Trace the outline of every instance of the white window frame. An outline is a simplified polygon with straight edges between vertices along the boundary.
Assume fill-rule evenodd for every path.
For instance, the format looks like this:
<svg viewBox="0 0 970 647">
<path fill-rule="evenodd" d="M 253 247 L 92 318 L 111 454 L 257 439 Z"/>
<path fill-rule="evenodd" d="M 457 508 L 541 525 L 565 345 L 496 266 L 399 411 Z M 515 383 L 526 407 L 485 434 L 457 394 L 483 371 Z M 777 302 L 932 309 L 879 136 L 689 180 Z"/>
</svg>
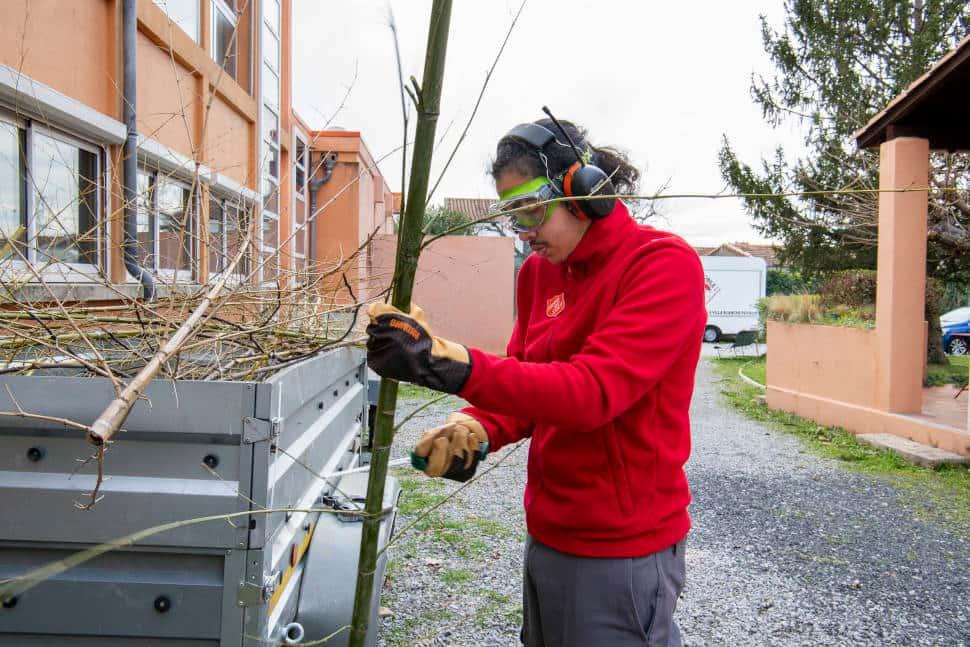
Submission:
<svg viewBox="0 0 970 647">
<path fill-rule="evenodd" d="M 282 8 L 278 0 L 263 0 L 259 33 L 261 46 L 260 77 L 260 146 L 262 162 L 260 166 L 260 188 L 261 196 L 260 215 L 258 225 L 259 242 L 257 258 L 258 280 L 259 284 L 270 284 L 278 280 L 280 273 L 280 215 L 281 207 L 279 194 L 282 157 L 280 135 L 282 130 L 281 87 L 282 40 L 278 28 L 273 22 L 282 25 Z M 278 117 L 274 140 L 270 141 L 262 137 L 264 112 L 267 108 Z M 275 59 L 278 63 L 274 69 L 266 55 L 264 30 L 269 32 L 275 40 Z M 268 221 L 276 221 L 276 246 L 267 245 L 263 237 L 264 224 Z M 276 177 L 262 173 L 262 168 L 270 152 L 275 152 L 277 162 Z M 267 193 L 263 192 L 263 185 L 267 182 L 271 185 L 270 192 L 275 191 L 277 207 L 275 212 L 265 209 Z M 275 256 L 276 277 L 266 277 L 264 255 Z M 267 72 L 275 76 L 277 92 L 274 96 L 267 96 L 265 78 Z M 269 13 L 271 6 L 276 9 L 274 14 Z M 272 22 L 268 19 L 271 15 L 276 19 Z"/>
<path fill-rule="evenodd" d="M 180 29 L 190 37 L 195 43 L 199 44 L 202 30 L 201 27 L 202 18 L 201 13 L 201 4 L 196 0 L 196 11 L 194 29 L 194 33 L 189 32 L 170 14 L 167 0 L 153 0 L 154 4 L 167 16 L 171 24 Z"/>
<path fill-rule="evenodd" d="M 139 162 L 138 170 L 150 174 L 151 200 L 149 206 L 149 217 L 152 239 L 152 265 L 144 268 L 162 279 L 188 283 L 192 282 L 200 262 L 199 253 L 200 247 L 197 234 L 191 232 L 201 232 L 199 225 L 200 187 L 191 192 L 191 182 L 184 179 L 175 174 L 167 173 L 156 167 Z M 188 221 L 190 226 L 189 237 L 189 270 L 160 268 L 160 227 L 159 220 L 157 182 L 160 176 L 167 182 L 174 184 L 190 191 L 192 202 L 185 207 L 191 210 Z"/>
<path fill-rule="evenodd" d="M 238 29 L 238 21 L 239 17 L 233 9 L 223 0 L 210 0 L 210 5 L 211 9 L 210 14 L 210 56 L 220 67 L 223 63 L 222 56 L 218 54 L 216 50 L 217 44 L 217 33 L 218 21 L 216 17 L 217 12 L 230 21 L 235 29 Z M 239 60 L 238 33 L 237 37 L 233 43 L 235 62 L 235 70 L 231 75 L 227 69 L 225 73 L 234 79 L 238 77 L 239 69 Z"/>
<path fill-rule="evenodd" d="M 303 261 L 303 272 L 307 271 L 306 262 L 309 241 L 308 236 L 309 225 L 308 218 L 309 162 L 310 153 L 308 139 L 294 129 L 292 147 L 294 159 L 291 184 L 292 188 L 291 229 L 293 233 L 290 244 L 290 255 L 295 261 L 299 259 Z M 302 170 L 304 179 L 302 192 L 298 190 L 296 169 Z M 303 237 L 303 253 L 298 253 L 296 245 L 298 235 Z M 297 221 L 298 208 L 303 210 L 303 226 L 298 226 Z M 296 157 L 301 145 L 303 149 L 302 159 Z M 295 279 L 299 278 L 295 267 L 293 274 Z M 298 232 L 298 227 L 303 231 Z"/>
<path fill-rule="evenodd" d="M 210 210 L 209 215 L 211 219 L 211 202 L 218 203 L 223 214 L 219 254 L 227 265 L 233 260 L 229 256 L 228 239 L 226 225 L 226 214 L 227 210 L 235 211 L 240 223 L 251 227 L 251 222 L 246 214 L 252 212 L 252 205 L 239 196 L 232 196 L 213 190 L 210 184 L 210 194 L 209 198 Z M 250 272 L 249 267 L 252 257 L 252 248 L 245 253 L 250 261 L 243 260 L 244 273 L 234 272 L 227 279 L 227 284 L 233 286 L 241 285 L 247 282 Z M 209 266 L 208 282 L 212 282 L 221 278 L 225 273 L 225 268 L 215 272 Z M 207 228 L 206 239 L 208 250 L 209 244 L 209 233 Z"/>
<path fill-rule="evenodd" d="M 0 107 L 0 120 L 23 132 L 22 138 L 24 159 L 23 174 L 18 177 L 22 193 L 23 221 L 26 225 L 24 234 L 26 263 L 16 255 L 2 262 L 13 273 L 3 278 L 37 284 L 39 278 L 45 282 L 57 283 L 61 282 L 88 283 L 102 281 L 102 268 L 106 268 L 110 242 L 107 238 L 106 218 L 108 201 L 106 188 L 109 175 L 109 161 L 105 147 L 52 127 L 41 124 Z M 38 250 L 33 242 L 37 229 L 37 224 L 33 216 L 35 186 L 32 178 L 33 168 L 33 137 L 36 132 L 50 138 L 91 153 L 96 159 L 95 219 L 97 223 L 95 252 L 96 258 L 95 263 L 72 263 L 61 261 L 48 262 L 47 258 L 38 260 Z"/>
</svg>

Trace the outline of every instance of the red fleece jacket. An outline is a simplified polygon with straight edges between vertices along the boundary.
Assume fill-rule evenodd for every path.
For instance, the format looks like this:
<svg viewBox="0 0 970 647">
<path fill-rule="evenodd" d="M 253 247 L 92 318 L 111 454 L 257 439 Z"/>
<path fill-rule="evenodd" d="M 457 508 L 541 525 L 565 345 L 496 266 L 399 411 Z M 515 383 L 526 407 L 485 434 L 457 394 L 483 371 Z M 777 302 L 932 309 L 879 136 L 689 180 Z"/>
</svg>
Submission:
<svg viewBox="0 0 970 647">
<path fill-rule="evenodd" d="M 470 348 L 472 371 L 460 395 L 474 405 L 464 410 L 485 425 L 493 450 L 532 435 L 524 501 L 528 531 L 538 541 L 568 554 L 599 557 L 638 557 L 662 550 L 683 538 L 691 527 L 687 507 L 691 499 L 683 467 L 690 453 L 689 407 L 706 319 L 703 270 L 696 252 L 678 236 L 636 224 L 620 201 L 609 216 L 593 223 L 566 262 L 557 266 L 534 254 L 520 268 L 517 295 L 518 317 L 504 358 Z"/>
</svg>

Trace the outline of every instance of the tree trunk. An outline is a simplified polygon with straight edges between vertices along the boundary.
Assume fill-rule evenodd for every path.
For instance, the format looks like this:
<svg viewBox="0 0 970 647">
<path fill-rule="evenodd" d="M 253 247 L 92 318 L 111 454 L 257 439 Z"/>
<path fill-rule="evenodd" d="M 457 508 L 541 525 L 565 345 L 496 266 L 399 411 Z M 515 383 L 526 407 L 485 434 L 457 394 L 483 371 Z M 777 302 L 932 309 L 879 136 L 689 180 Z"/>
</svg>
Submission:
<svg viewBox="0 0 970 647">
<path fill-rule="evenodd" d="M 410 177 L 407 189 L 407 203 L 401 219 L 395 269 L 392 281 L 393 293 L 392 304 L 400 310 L 409 311 L 415 273 L 423 239 L 422 233 L 437 120 L 439 110 L 452 0 L 434 0 L 431 11 L 422 88 L 415 87 L 418 113 Z M 380 385 L 365 507 L 366 515 L 363 522 L 355 597 L 349 647 L 364 647 L 368 629 L 374 585 L 380 524 L 384 514 L 383 507 L 384 488 L 392 440 L 398 383 L 384 377 Z"/>
<path fill-rule="evenodd" d="M 942 344 L 942 329 L 940 323 L 940 312 L 941 290 L 933 278 L 927 278 L 925 309 L 925 315 L 928 326 L 928 342 L 927 346 L 928 356 L 927 360 L 929 364 L 940 364 L 945 365 L 949 363 Z"/>
</svg>

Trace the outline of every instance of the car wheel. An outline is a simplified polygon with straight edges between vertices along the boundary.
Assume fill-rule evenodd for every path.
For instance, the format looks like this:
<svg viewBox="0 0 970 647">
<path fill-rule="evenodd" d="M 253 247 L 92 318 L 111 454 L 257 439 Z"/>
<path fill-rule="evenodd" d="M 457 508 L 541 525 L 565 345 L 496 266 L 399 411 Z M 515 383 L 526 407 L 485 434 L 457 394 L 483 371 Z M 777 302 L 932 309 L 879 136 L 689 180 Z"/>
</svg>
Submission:
<svg viewBox="0 0 970 647">
<path fill-rule="evenodd" d="M 951 340 L 948 347 L 948 352 L 953 355 L 968 355 L 968 342 L 966 339 L 957 337 Z"/>
<path fill-rule="evenodd" d="M 721 335 L 721 331 L 717 327 L 713 326 L 707 326 L 704 332 L 703 341 L 709 343 L 713 343 L 718 341 Z"/>
</svg>

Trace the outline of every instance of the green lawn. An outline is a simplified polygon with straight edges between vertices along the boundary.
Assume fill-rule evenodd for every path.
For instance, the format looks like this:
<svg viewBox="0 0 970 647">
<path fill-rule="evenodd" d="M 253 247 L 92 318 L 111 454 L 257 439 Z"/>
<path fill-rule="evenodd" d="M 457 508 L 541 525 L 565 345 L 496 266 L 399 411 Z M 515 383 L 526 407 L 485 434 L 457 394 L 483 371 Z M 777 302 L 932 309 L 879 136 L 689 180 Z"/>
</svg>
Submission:
<svg viewBox="0 0 970 647">
<path fill-rule="evenodd" d="M 857 442 L 854 435 L 840 428 L 826 426 L 788 413 L 770 410 L 758 401 L 763 391 L 744 382 L 737 374 L 740 368 L 748 378 L 763 383 L 765 361 L 748 358 L 710 359 L 717 374 L 722 378 L 720 383 L 721 391 L 728 404 L 750 419 L 762 422 L 779 431 L 799 437 L 807 448 L 815 454 L 840 461 L 848 468 L 887 480 L 899 490 L 917 515 L 929 520 L 936 520 L 955 525 L 961 533 L 970 536 L 970 471 L 967 467 L 948 465 L 932 470 L 913 465 L 888 450 L 879 450 Z M 958 358 L 966 371 L 966 358 Z"/>
<path fill-rule="evenodd" d="M 948 366 L 930 365 L 928 369 L 928 383 L 931 385 L 943 385 L 949 383 L 964 384 L 968 379 L 968 370 L 970 370 L 970 356 L 948 356 L 949 362 Z"/>
</svg>

